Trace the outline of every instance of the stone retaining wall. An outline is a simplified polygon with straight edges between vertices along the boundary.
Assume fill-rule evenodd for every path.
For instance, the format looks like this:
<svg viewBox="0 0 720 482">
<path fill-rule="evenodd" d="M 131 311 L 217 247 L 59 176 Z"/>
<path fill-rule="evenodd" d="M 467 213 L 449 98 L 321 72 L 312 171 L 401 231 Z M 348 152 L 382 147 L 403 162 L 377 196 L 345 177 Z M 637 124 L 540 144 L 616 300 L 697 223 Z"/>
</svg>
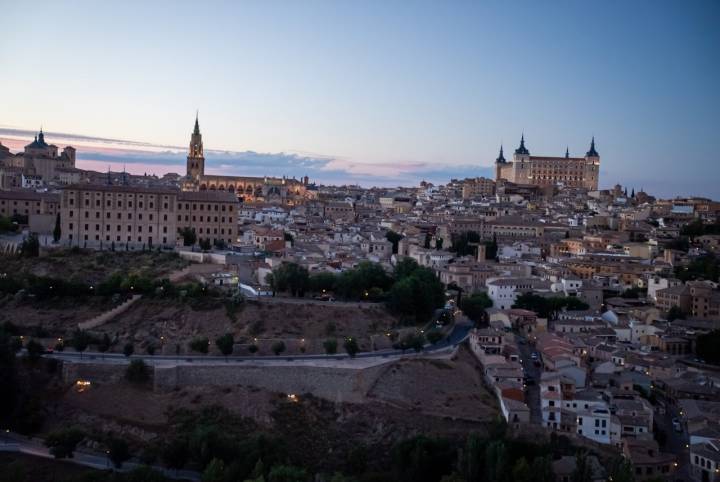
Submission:
<svg viewBox="0 0 720 482">
<path fill-rule="evenodd" d="M 307 393 L 335 402 L 363 402 L 369 389 L 377 378 L 386 369 L 387 364 L 361 369 L 306 366 L 241 366 L 199 365 L 159 366 L 155 368 L 154 386 L 156 390 L 170 390 L 184 386 L 226 386 L 241 385 L 252 386 L 276 392 L 299 395 Z"/>
<path fill-rule="evenodd" d="M 281 393 L 302 395 L 306 393 L 335 402 L 346 402 L 359 403 L 365 401 L 365 397 L 375 381 L 393 362 L 363 368 L 353 368 L 306 366 L 239 366 L 235 364 L 223 365 L 192 365 L 188 364 L 153 366 L 154 391 L 167 391 L 186 386 L 250 386 Z M 78 380 L 87 380 L 93 383 L 117 383 L 123 379 L 128 364 L 76 363 L 64 361 L 62 368 L 63 380 L 67 383 L 74 383 Z"/>
</svg>

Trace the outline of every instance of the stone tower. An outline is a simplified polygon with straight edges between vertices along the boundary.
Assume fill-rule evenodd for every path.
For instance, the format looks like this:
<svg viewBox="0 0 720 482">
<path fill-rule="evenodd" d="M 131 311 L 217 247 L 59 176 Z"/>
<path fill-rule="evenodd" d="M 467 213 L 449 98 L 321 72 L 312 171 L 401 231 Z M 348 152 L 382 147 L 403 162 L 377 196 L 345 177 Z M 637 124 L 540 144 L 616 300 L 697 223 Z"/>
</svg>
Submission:
<svg viewBox="0 0 720 482">
<path fill-rule="evenodd" d="M 198 118 L 196 113 L 196 120 L 189 147 L 189 152 L 187 158 L 187 177 L 193 180 L 199 180 L 200 177 L 204 175 L 204 164 L 205 160 L 203 150 L 202 136 L 200 132 Z"/>
</svg>

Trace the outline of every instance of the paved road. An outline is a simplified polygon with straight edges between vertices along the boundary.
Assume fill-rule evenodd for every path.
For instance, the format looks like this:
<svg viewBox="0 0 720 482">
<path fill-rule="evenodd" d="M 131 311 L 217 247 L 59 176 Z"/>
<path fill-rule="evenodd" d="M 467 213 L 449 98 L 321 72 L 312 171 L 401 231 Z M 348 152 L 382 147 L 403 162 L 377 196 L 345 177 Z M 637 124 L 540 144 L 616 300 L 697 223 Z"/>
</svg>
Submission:
<svg viewBox="0 0 720 482">
<path fill-rule="evenodd" d="M 518 339 L 522 342 L 518 345 L 525 376 L 534 381 L 526 386 L 526 399 L 530 412 L 530 419 L 531 423 L 542 424 L 542 418 L 540 396 L 540 389 L 539 385 L 541 374 L 541 367 L 536 367 L 531 358 L 531 353 L 535 351 L 534 347 L 528 344 L 526 339 L 518 335 Z"/>
<path fill-rule="evenodd" d="M 16 452 L 38 457 L 55 460 L 41 439 L 35 438 L 31 439 L 12 433 L 4 432 L 0 438 L 0 451 L 9 452 Z M 67 459 L 59 459 L 63 462 L 67 462 L 100 470 L 116 470 L 122 472 L 127 472 L 144 465 L 136 461 L 131 460 L 124 463 L 120 469 L 114 469 L 107 456 L 80 450 L 75 450 L 73 458 Z M 181 470 L 177 471 L 164 468 L 160 466 L 150 466 L 155 470 L 162 473 L 169 478 L 180 480 L 201 481 L 201 474 L 195 471 Z"/>
<path fill-rule="evenodd" d="M 331 362 L 336 361 L 346 364 L 351 361 L 351 357 L 345 353 L 340 353 L 332 355 L 322 354 L 295 355 L 289 356 L 249 356 L 245 355 L 241 356 L 187 355 L 182 356 L 158 355 L 133 355 L 129 358 L 119 353 L 111 353 L 63 351 L 50 354 L 44 356 L 61 360 L 71 360 L 77 362 L 108 364 L 127 364 L 130 360 L 141 359 L 151 365 L 170 365 L 190 363 L 195 364 L 212 364 L 250 362 L 272 365 L 292 363 L 296 362 L 304 364 L 313 361 Z M 449 336 L 434 345 L 426 345 L 422 353 L 431 354 L 449 350 L 460 344 L 466 339 L 473 324 L 463 322 L 455 324 Z M 358 353 L 354 358 L 370 361 L 374 360 L 381 361 L 390 358 L 399 358 L 414 352 L 392 349 Z"/>
<path fill-rule="evenodd" d="M 672 453 L 677 456 L 678 467 L 673 478 L 674 481 L 687 481 L 691 480 L 690 476 L 689 443 L 689 438 L 686 431 L 676 432 L 672 424 L 672 418 L 676 418 L 681 419 L 676 409 L 668 405 L 666 412 L 662 414 L 656 409 L 654 412 L 654 418 L 658 428 L 666 433 L 666 442 L 662 450 L 666 452 Z"/>
</svg>

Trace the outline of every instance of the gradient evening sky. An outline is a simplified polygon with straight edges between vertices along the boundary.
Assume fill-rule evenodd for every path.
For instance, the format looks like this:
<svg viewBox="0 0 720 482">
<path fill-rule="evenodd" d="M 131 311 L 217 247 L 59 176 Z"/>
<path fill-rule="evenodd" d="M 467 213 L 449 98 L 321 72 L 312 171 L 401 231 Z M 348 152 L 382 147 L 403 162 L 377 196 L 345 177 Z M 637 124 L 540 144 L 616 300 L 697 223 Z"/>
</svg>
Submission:
<svg viewBox="0 0 720 482">
<path fill-rule="evenodd" d="M 0 47 L 0 138 L 17 129 L 35 130 L 42 124 L 46 132 L 130 140 L 165 146 L 186 146 L 198 108 L 206 150 L 227 151 L 222 166 L 240 175 L 249 150 L 261 154 L 257 171 L 267 161 L 268 174 L 310 175 L 320 181 L 370 184 L 416 184 L 423 178 L 445 183 L 450 177 L 488 175 L 501 140 L 511 152 L 524 130 L 531 154 L 562 155 L 567 144 L 572 155 L 582 155 L 594 134 L 602 160 L 601 185 L 607 187 L 619 182 L 665 196 L 692 193 L 720 197 L 720 120 L 720 1 L 546 1 L 540 2 L 382 1 L 108 2 L 0 1 L 2 31 Z M 183 165 L 182 151 L 159 159 L 146 159 L 155 172 Z M 121 162 L 106 152 L 83 156 L 81 144 L 79 157 L 90 162 Z M 142 167 L 142 151 L 128 157 Z"/>
</svg>

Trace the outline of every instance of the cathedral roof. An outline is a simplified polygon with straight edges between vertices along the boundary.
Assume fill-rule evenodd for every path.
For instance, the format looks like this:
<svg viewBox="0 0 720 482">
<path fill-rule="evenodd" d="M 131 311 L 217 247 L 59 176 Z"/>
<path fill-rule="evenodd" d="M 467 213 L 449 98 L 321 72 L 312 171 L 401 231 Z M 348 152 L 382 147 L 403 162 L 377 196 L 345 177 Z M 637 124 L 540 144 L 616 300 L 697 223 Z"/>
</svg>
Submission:
<svg viewBox="0 0 720 482">
<path fill-rule="evenodd" d="M 35 137 L 35 138 L 33 142 L 25 146 L 27 148 L 38 148 L 42 149 L 50 147 L 45 141 L 44 138 L 44 134 L 41 127 L 39 134 Z"/>
</svg>

